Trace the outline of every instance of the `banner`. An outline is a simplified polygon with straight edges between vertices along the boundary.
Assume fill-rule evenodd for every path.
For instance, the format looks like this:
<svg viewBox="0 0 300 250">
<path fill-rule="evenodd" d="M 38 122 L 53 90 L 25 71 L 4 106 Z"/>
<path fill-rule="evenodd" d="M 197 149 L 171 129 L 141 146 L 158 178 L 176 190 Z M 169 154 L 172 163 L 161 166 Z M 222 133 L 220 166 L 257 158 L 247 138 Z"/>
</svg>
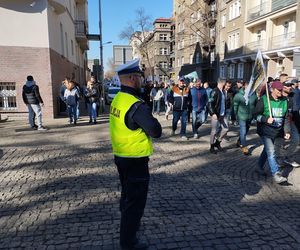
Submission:
<svg viewBox="0 0 300 250">
<path fill-rule="evenodd" d="M 260 50 L 258 50 L 254 66 L 252 70 L 252 74 L 250 79 L 248 87 L 245 90 L 245 96 L 244 94 L 245 101 L 247 106 L 249 99 L 249 97 L 256 91 L 258 94 L 264 82 L 265 84 L 267 80 L 266 77 L 266 73 L 265 66 L 263 62 L 262 54 Z"/>
<path fill-rule="evenodd" d="M 195 79 L 195 81 L 199 79 L 198 74 L 196 71 L 194 71 L 188 74 L 183 76 L 184 78 L 189 79 L 189 82 L 193 82 Z"/>
</svg>

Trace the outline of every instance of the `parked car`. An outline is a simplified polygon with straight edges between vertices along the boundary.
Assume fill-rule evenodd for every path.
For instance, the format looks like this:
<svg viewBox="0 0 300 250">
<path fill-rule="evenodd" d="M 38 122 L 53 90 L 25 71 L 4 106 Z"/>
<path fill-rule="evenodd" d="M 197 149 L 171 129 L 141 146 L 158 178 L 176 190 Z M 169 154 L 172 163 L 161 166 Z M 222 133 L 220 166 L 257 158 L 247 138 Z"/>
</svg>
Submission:
<svg viewBox="0 0 300 250">
<path fill-rule="evenodd" d="M 109 87 L 107 92 L 105 96 L 105 102 L 106 104 L 110 104 L 115 96 L 120 90 L 120 87 Z"/>
</svg>

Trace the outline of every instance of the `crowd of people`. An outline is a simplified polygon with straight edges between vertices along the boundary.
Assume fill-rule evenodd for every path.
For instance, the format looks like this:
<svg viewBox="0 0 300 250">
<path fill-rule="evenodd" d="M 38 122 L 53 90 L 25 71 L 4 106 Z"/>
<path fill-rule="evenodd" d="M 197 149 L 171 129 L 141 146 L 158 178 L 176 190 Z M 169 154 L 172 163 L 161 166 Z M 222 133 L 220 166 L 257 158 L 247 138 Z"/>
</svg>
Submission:
<svg viewBox="0 0 300 250">
<path fill-rule="evenodd" d="M 246 101 L 245 92 L 249 83 L 246 81 L 239 81 L 235 83 L 221 79 L 218 82 L 216 87 L 212 89 L 207 82 L 202 83 L 200 79 L 196 79 L 191 82 L 186 82 L 185 78 L 181 77 L 176 84 L 154 84 L 153 88 L 149 91 L 149 98 L 145 100 L 151 105 L 153 114 L 160 115 L 162 103 L 164 103 L 164 107 L 166 119 L 168 119 L 171 109 L 173 112 L 171 135 L 174 136 L 176 132 L 179 120 L 181 125 L 179 135 L 184 140 L 188 140 L 186 132 L 190 114 L 192 118 L 192 128 L 193 138 L 198 139 L 199 135 L 198 131 L 202 124 L 207 123 L 208 114 L 210 114 L 211 120 L 210 144 L 209 151 L 213 154 L 223 151 L 222 142 L 230 129 L 230 125 L 239 127 L 239 136 L 235 144 L 245 156 L 250 154 L 246 137 L 251 124 L 257 124 L 257 132 L 261 139 L 264 148 L 258 162 L 257 172 L 265 174 L 264 166 L 267 159 L 275 182 L 280 183 L 287 181 L 280 171 L 280 166 L 286 164 L 296 167 L 300 166 L 292 157 L 296 150 L 299 142 L 300 124 L 300 87 L 298 84 L 298 79 L 290 79 L 287 74 L 283 73 L 277 79 L 268 78 L 267 87 L 261 87 L 259 93 L 253 93 Z"/>
</svg>

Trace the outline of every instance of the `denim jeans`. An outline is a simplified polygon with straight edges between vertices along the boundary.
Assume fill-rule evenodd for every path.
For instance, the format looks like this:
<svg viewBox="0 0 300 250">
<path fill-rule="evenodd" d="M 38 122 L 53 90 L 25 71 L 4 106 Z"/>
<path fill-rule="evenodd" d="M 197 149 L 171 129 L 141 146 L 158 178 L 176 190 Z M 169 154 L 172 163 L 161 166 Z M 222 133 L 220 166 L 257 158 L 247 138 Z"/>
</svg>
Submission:
<svg viewBox="0 0 300 250">
<path fill-rule="evenodd" d="M 210 144 L 214 144 L 215 143 L 215 139 L 222 141 L 222 140 L 227 133 L 229 129 L 228 122 L 226 116 L 220 116 L 219 118 L 215 119 L 211 118 L 211 129 L 210 140 Z"/>
<path fill-rule="evenodd" d="M 180 118 L 181 118 L 181 128 L 180 135 L 182 136 L 186 134 L 187 117 L 187 110 L 179 111 L 177 111 L 173 110 L 173 115 L 172 128 L 174 132 L 177 128 L 177 124 Z"/>
<path fill-rule="evenodd" d="M 245 120 L 247 121 L 243 120 L 240 120 L 239 118 L 240 134 L 239 139 L 240 143 L 243 147 L 247 146 L 246 141 L 246 136 L 248 132 L 250 127 L 251 121 Z"/>
<path fill-rule="evenodd" d="M 77 106 L 76 104 L 74 105 L 68 105 L 67 110 L 68 108 L 68 113 L 70 120 L 70 122 L 74 122 L 72 121 L 76 122 L 77 120 Z"/>
<path fill-rule="evenodd" d="M 29 113 L 29 123 L 31 127 L 34 127 L 35 123 L 35 115 L 37 118 L 37 123 L 38 127 L 41 127 L 42 125 L 42 113 L 41 108 L 39 104 L 27 104 L 28 109 Z"/>
<path fill-rule="evenodd" d="M 76 114 L 77 120 L 79 118 L 80 114 L 80 110 L 79 105 L 80 105 L 78 100 L 76 108 Z"/>
<path fill-rule="evenodd" d="M 94 119 L 92 120 L 96 120 L 97 114 L 97 103 L 95 102 L 91 103 L 87 103 L 88 111 L 90 119 L 90 120 Z"/>
<path fill-rule="evenodd" d="M 261 136 L 261 139 L 264 146 L 263 150 L 259 158 L 258 163 L 259 168 L 261 168 L 262 170 L 267 159 L 268 161 L 268 162 L 272 175 L 279 171 L 279 166 L 277 162 L 276 163 L 275 149 L 274 144 L 274 140 L 270 138 L 265 136 Z"/>
<path fill-rule="evenodd" d="M 198 129 L 205 121 L 205 110 L 203 110 L 199 112 L 195 111 L 192 111 L 192 124 L 193 134 L 198 134 Z"/>
<path fill-rule="evenodd" d="M 156 113 L 154 112 L 159 113 L 160 111 L 160 102 L 162 101 L 158 100 L 154 100 L 153 102 L 153 106 L 152 113 Z"/>
</svg>

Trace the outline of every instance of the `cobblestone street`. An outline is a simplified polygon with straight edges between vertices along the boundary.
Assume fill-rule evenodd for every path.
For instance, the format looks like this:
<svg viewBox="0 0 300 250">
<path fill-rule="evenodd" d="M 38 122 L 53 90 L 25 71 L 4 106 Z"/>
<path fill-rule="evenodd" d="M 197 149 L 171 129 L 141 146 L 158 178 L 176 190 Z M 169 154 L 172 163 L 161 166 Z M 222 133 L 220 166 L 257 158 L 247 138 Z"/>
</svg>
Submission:
<svg viewBox="0 0 300 250">
<path fill-rule="evenodd" d="M 182 141 L 178 135 L 170 137 L 171 120 L 165 121 L 164 116 L 160 116 L 163 128 L 163 138 L 154 140 L 155 152 L 150 161 L 151 180 L 147 204 L 140 231 L 140 238 L 150 244 L 151 249 L 300 249 L 300 169 L 293 170 L 289 179 L 291 185 L 281 186 L 273 183 L 270 177 L 262 177 L 253 171 L 262 148 L 255 132 L 255 127 L 251 128 L 249 139 L 251 146 L 252 156 L 244 156 L 235 145 L 237 138 L 237 127 L 233 127 L 228 135 L 229 141 L 225 143 L 226 152 L 221 152 L 216 155 L 208 154 L 210 125 L 205 123 L 200 129 L 200 139 L 195 139 L 189 134 L 190 140 Z M 67 118 L 45 121 L 48 131 L 34 131 L 29 129 L 25 120 L 17 121 L 8 121 L 0 123 L 0 249 L 118 249 L 120 214 L 118 208 L 120 188 L 117 172 L 113 160 L 108 131 L 108 116 L 101 116 L 97 125 L 89 125 L 86 117 L 81 119 L 76 127 L 67 126 Z M 191 133 L 191 125 L 187 129 Z"/>
</svg>

